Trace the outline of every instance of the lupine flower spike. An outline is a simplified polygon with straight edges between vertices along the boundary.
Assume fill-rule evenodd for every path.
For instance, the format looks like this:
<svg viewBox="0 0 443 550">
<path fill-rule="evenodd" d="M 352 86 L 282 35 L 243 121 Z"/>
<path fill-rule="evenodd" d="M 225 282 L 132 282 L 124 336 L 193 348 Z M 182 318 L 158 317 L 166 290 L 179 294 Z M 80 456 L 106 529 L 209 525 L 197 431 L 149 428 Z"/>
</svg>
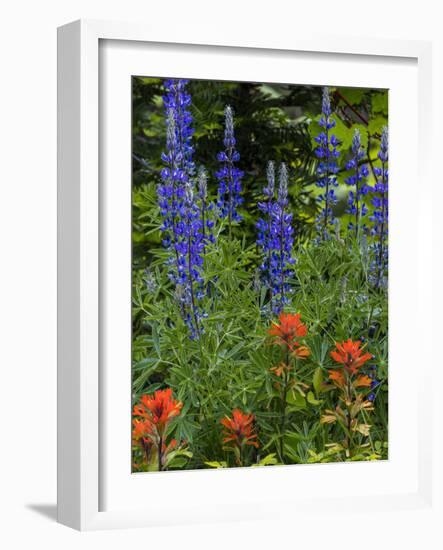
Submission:
<svg viewBox="0 0 443 550">
<path fill-rule="evenodd" d="M 192 137 L 192 117 L 189 110 L 191 98 L 186 89 L 187 80 L 167 80 L 164 84 L 167 92 L 163 99 L 167 116 L 166 123 L 167 131 L 166 150 L 161 157 L 165 165 L 161 173 L 162 183 L 158 188 L 160 212 L 163 218 L 161 229 L 163 234 L 163 244 L 172 252 L 168 261 L 170 268 L 169 276 L 176 286 L 175 293 L 179 301 L 181 313 L 190 330 L 191 338 L 197 338 L 201 331 L 199 323 L 203 315 L 198 306 L 198 301 L 202 294 L 203 279 L 201 273 L 203 263 L 202 254 L 204 248 L 202 214 L 194 193 L 191 176 L 194 172 Z"/>
<path fill-rule="evenodd" d="M 376 398 L 377 389 L 380 385 L 380 381 L 378 380 L 377 379 L 377 368 L 375 365 L 369 368 L 369 376 L 371 380 L 371 386 L 370 384 L 371 391 L 369 395 L 368 394 L 368 399 L 370 402 L 374 402 Z"/>
<path fill-rule="evenodd" d="M 184 79 L 171 79 L 165 81 L 164 85 L 167 93 L 163 97 L 163 101 L 166 111 L 170 111 L 173 113 L 177 138 L 179 164 L 180 168 L 190 175 L 193 175 L 195 168 L 194 163 L 192 159 L 194 150 L 192 144 L 192 136 L 194 132 L 192 125 L 192 116 L 190 111 L 191 97 L 186 88 L 189 81 Z"/>
<path fill-rule="evenodd" d="M 231 106 L 225 106 L 225 113 L 224 150 L 219 153 L 217 157 L 222 166 L 215 174 L 219 182 L 218 195 L 218 205 L 221 217 L 228 219 L 229 231 L 230 235 L 232 223 L 240 221 L 242 218 L 238 211 L 238 207 L 242 204 L 243 199 L 240 195 L 241 191 L 241 180 L 244 174 L 236 165 L 240 158 L 239 153 L 235 150 L 236 140 L 234 133 L 234 125 L 233 112 Z"/>
<path fill-rule="evenodd" d="M 263 260 L 260 267 L 262 278 L 267 288 L 272 289 L 271 260 L 273 250 L 272 245 L 271 231 L 273 219 L 274 196 L 275 190 L 275 170 L 273 161 L 269 161 L 267 168 L 267 184 L 263 189 L 264 200 L 258 203 L 259 210 L 263 213 L 263 217 L 259 219 L 256 225 L 258 233 L 257 238 L 257 246 L 261 249 L 263 256 Z"/>
<path fill-rule="evenodd" d="M 178 281 L 183 289 L 183 302 L 186 306 L 186 311 L 184 319 L 190 331 L 190 335 L 192 339 L 199 337 L 201 332 L 200 321 L 204 315 L 198 305 L 198 301 L 204 296 L 202 274 L 204 245 L 202 229 L 202 221 L 200 217 L 200 209 L 195 200 L 195 194 L 191 182 L 187 181 L 185 188 L 185 197 L 183 211 L 183 219 L 179 227 L 178 231 L 180 238 L 177 248 L 179 255 L 179 277 Z"/>
<path fill-rule="evenodd" d="M 351 175 L 344 180 L 352 188 L 349 193 L 348 205 L 347 212 L 354 216 L 354 221 L 349 224 L 349 229 L 355 231 L 356 236 L 366 229 L 362 224 L 362 220 L 367 213 L 367 207 L 364 202 L 364 198 L 369 189 L 366 182 L 369 172 L 366 164 L 361 164 L 362 159 L 366 156 L 361 143 L 361 137 L 359 129 L 355 129 L 351 145 L 352 157 L 346 164 L 346 170 L 351 171 Z"/>
<path fill-rule="evenodd" d="M 174 264 L 175 270 L 171 268 L 170 276 L 173 280 L 177 276 L 178 266 L 178 257 L 175 248 L 178 240 L 177 233 L 177 225 L 179 221 L 181 207 L 184 195 L 184 185 L 188 177 L 187 173 L 180 167 L 181 161 L 181 155 L 178 144 L 176 126 L 174 112 L 169 107 L 166 111 L 166 151 L 162 155 L 162 159 L 165 165 L 161 172 L 162 184 L 158 186 L 158 192 L 160 212 L 163 218 L 163 222 L 160 229 L 163 235 L 163 243 L 166 248 L 171 249 L 173 255 L 168 264 Z"/>
<path fill-rule="evenodd" d="M 283 162 L 280 167 L 279 180 L 279 185 L 277 199 L 272 209 L 272 216 L 270 232 L 270 241 L 269 246 L 271 250 L 270 258 L 269 275 L 271 283 L 272 301 L 272 308 L 274 313 L 279 314 L 290 301 L 289 296 L 291 292 L 291 287 L 289 283 L 289 278 L 292 273 L 295 260 L 292 256 L 293 239 L 292 214 L 288 212 L 288 176 L 286 166 Z"/>
<path fill-rule="evenodd" d="M 186 90 L 187 80 L 181 80 L 171 79 L 164 82 L 166 93 L 163 97 L 166 119 L 166 151 L 161 155 L 165 166 L 161 172 L 162 184 L 158 189 L 160 211 L 163 217 L 163 223 L 161 227 L 163 234 L 165 247 L 175 246 L 177 240 L 176 233 L 176 227 L 179 221 L 184 194 L 184 186 L 194 171 L 194 164 L 192 160 L 193 150 L 191 141 L 193 132 L 191 115 L 189 109 L 191 98 Z"/>
<path fill-rule="evenodd" d="M 388 128 L 385 126 L 382 131 L 380 148 L 378 156 L 381 166 L 374 169 L 377 180 L 373 192 L 372 203 L 374 207 L 373 217 L 370 218 L 373 223 L 371 233 L 374 238 L 374 243 L 372 247 L 372 254 L 373 258 L 370 271 L 370 281 L 376 288 L 387 287 L 388 259 L 388 181 L 389 177 L 388 168 Z"/>
<path fill-rule="evenodd" d="M 329 238 L 336 222 L 334 217 L 332 208 L 336 204 L 337 200 L 334 189 L 338 186 L 337 179 L 338 166 L 337 161 L 339 154 L 338 148 L 339 142 L 335 135 L 330 131 L 335 127 L 336 123 L 332 116 L 332 112 L 328 87 L 323 88 L 322 109 L 322 113 L 319 120 L 319 124 L 323 129 L 315 139 L 318 145 L 315 151 L 316 156 L 320 159 L 317 169 L 317 174 L 318 178 L 316 184 L 322 191 L 318 198 L 321 208 L 320 212 L 316 220 L 319 240 L 325 240 Z"/>
<path fill-rule="evenodd" d="M 213 203 L 208 201 L 207 178 L 207 174 L 204 167 L 200 167 L 198 174 L 198 196 L 200 203 L 200 212 L 202 231 L 202 235 L 204 243 L 211 242 L 215 242 L 213 231 L 214 222 L 210 218 L 210 214 L 213 209 Z"/>
</svg>

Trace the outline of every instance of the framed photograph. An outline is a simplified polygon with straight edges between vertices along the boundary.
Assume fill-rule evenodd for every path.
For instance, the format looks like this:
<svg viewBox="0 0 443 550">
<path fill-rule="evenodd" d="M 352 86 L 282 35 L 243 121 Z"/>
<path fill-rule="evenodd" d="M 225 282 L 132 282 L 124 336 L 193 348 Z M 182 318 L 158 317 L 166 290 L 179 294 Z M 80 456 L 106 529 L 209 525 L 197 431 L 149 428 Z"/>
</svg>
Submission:
<svg viewBox="0 0 443 550">
<path fill-rule="evenodd" d="M 422 378 L 417 380 L 414 347 L 424 330 L 419 320 L 430 313 L 429 281 L 431 218 L 421 205 L 425 195 L 415 192 L 429 179 L 429 154 L 431 51 L 428 43 L 302 36 L 278 42 L 215 39 L 209 44 L 129 24 L 80 21 L 59 28 L 59 90 L 59 264 L 58 505 L 60 522 L 81 530 L 242 519 L 341 514 L 352 508 L 360 513 L 394 515 L 405 508 L 433 515 L 431 405 L 426 393 L 432 376 L 432 350 L 420 348 Z"/>
</svg>

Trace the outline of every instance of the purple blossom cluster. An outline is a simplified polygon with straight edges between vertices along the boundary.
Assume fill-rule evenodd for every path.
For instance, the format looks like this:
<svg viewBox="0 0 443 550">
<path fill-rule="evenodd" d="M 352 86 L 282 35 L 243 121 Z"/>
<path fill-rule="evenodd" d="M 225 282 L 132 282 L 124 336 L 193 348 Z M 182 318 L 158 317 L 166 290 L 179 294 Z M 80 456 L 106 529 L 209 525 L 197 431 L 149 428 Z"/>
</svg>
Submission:
<svg viewBox="0 0 443 550">
<path fill-rule="evenodd" d="M 282 163 L 280 167 L 279 178 L 279 185 L 276 199 L 275 195 L 275 173 L 274 164 L 269 162 L 267 172 L 267 186 L 263 188 L 264 201 L 257 204 L 263 215 L 257 223 L 258 236 L 257 243 L 263 254 L 263 261 L 260 267 L 263 279 L 271 294 L 271 305 L 273 313 L 279 314 L 289 302 L 289 296 L 291 292 L 289 281 L 295 261 L 292 256 L 293 240 L 292 215 L 289 211 L 288 204 L 288 177 L 286 165 Z"/>
<path fill-rule="evenodd" d="M 373 222 L 371 232 L 374 238 L 374 242 L 372 246 L 372 255 L 373 259 L 370 268 L 370 279 L 373 285 L 378 288 L 387 286 L 388 262 L 388 181 L 389 177 L 388 166 L 388 151 L 389 147 L 388 128 L 385 126 L 382 131 L 380 147 L 378 154 L 378 158 L 381 165 L 373 169 L 377 179 L 373 191 L 372 204 L 374 208 L 373 215 L 369 218 Z"/>
<path fill-rule="evenodd" d="M 169 79 L 164 82 L 166 93 L 163 97 L 163 102 L 166 113 L 171 111 L 174 118 L 177 141 L 177 152 L 179 159 L 180 166 L 186 173 L 189 176 L 193 175 L 195 168 L 193 157 L 194 150 L 192 144 L 192 138 L 194 131 L 192 127 L 192 116 L 190 111 L 191 101 L 191 97 L 186 88 L 189 81 L 184 79 Z"/>
<path fill-rule="evenodd" d="M 263 194 L 264 200 L 259 202 L 257 206 L 264 216 L 260 217 L 256 225 L 257 231 L 257 244 L 263 254 L 263 259 L 260 268 L 262 279 L 266 287 L 272 288 L 271 265 L 272 247 L 271 234 L 271 230 L 273 218 L 273 214 L 275 187 L 275 169 L 273 161 L 269 161 L 267 168 L 267 184 L 263 189 Z"/>
<path fill-rule="evenodd" d="M 367 178 L 369 174 L 368 168 L 366 164 L 362 163 L 365 153 L 361 143 L 361 137 L 359 129 L 355 129 L 353 136 L 351 150 L 351 159 L 346 163 L 345 168 L 352 173 L 345 179 L 345 183 L 352 188 L 349 193 L 347 213 L 354 215 L 354 221 L 349 223 L 349 229 L 358 236 L 361 231 L 365 232 L 366 228 L 362 223 L 362 219 L 366 216 L 368 210 L 364 200 L 365 195 L 367 195 L 369 188 L 367 184 Z"/>
<path fill-rule="evenodd" d="M 158 201 L 163 221 L 161 228 L 163 236 L 163 244 L 167 247 L 173 246 L 177 240 L 176 231 L 176 226 L 179 218 L 179 214 L 184 195 L 184 185 L 187 180 L 187 174 L 180 166 L 181 160 L 178 146 L 176 128 L 173 110 L 168 108 L 166 118 L 166 151 L 162 153 L 162 159 L 165 165 L 161 172 L 162 184 L 158 186 Z"/>
<path fill-rule="evenodd" d="M 317 199 L 321 206 L 321 209 L 316 221 L 320 240 L 325 240 L 329 238 L 336 222 L 333 212 L 333 206 L 337 203 L 337 198 L 334 190 L 338 185 L 336 175 L 339 169 L 337 161 L 339 154 L 338 148 L 339 144 L 337 137 L 330 131 L 335 127 L 336 123 L 332 116 L 332 112 L 328 87 L 323 88 L 322 109 L 322 113 L 319 120 L 319 124 L 323 130 L 314 138 L 318 145 L 314 151 L 319 160 L 317 171 L 318 178 L 316 184 L 322 191 Z"/>
<path fill-rule="evenodd" d="M 158 201 L 163 221 L 161 227 L 164 246 L 171 252 L 168 260 L 170 280 L 176 285 L 175 294 L 179 301 L 183 318 L 188 326 L 192 338 L 198 337 L 201 331 L 200 320 L 204 314 L 200 309 L 198 303 L 203 294 L 203 279 L 202 274 L 204 241 L 203 232 L 204 223 L 201 218 L 202 208 L 197 202 L 193 188 L 192 176 L 195 170 L 193 159 L 192 134 L 192 117 L 189 110 L 191 98 L 186 89 L 187 80 L 167 80 L 164 85 L 167 92 L 163 98 L 166 116 L 166 151 L 161 155 L 165 166 L 160 173 L 162 182 L 158 187 Z"/>
<path fill-rule="evenodd" d="M 192 339 L 200 337 L 201 327 L 201 320 L 205 315 L 198 304 L 204 295 L 204 282 L 202 274 L 204 249 L 203 226 L 200 214 L 200 207 L 196 201 L 192 183 L 188 181 L 185 186 L 185 194 L 181 219 L 179 223 L 177 232 L 179 237 L 176 247 L 178 255 L 178 275 L 176 284 L 182 288 L 181 299 L 184 315 L 184 319 L 189 328 Z"/>
<path fill-rule="evenodd" d="M 198 195 L 200 212 L 200 216 L 202 227 L 202 235 L 203 243 L 205 244 L 209 242 L 214 243 L 215 239 L 213 234 L 214 222 L 211 217 L 214 205 L 211 201 L 208 200 L 207 175 L 206 170 L 201 166 L 198 173 Z"/>
<path fill-rule="evenodd" d="M 231 235 L 231 226 L 233 222 L 239 222 L 242 218 L 238 211 L 238 207 L 242 204 L 243 200 L 241 196 L 241 181 L 244 173 L 235 165 L 240 160 L 240 155 L 236 150 L 236 140 L 234 132 L 234 122 L 232 109 L 229 105 L 225 107 L 225 123 L 224 138 L 223 142 L 224 146 L 224 150 L 219 153 L 217 158 L 221 165 L 215 175 L 219 182 L 218 193 L 218 200 L 217 205 L 220 211 L 220 217 L 228 219 L 229 232 Z"/>
</svg>

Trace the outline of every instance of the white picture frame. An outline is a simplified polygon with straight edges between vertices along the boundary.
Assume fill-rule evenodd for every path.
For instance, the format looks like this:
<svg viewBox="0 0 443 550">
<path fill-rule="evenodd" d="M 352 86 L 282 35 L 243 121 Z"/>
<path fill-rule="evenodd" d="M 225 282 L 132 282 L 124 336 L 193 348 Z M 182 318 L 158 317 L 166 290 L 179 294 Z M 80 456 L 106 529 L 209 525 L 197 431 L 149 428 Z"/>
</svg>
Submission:
<svg viewBox="0 0 443 550">
<path fill-rule="evenodd" d="M 102 134 L 107 101 L 123 101 L 126 96 L 102 97 L 99 83 L 110 84 L 101 67 L 112 62 L 116 76 L 132 73 L 128 56 L 167 62 L 162 56 L 163 49 L 173 48 L 175 53 L 183 51 L 181 63 L 186 77 L 214 78 L 223 63 L 211 71 L 207 68 L 222 49 L 234 66 L 248 54 L 257 66 L 257 56 L 272 56 L 277 61 L 298 52 L 302 55 L 336 57 L 350 63 L 383 60 L 392 67 L 410 63 L 418 84 L 413 110 L 417 115 L 418 143 L 414 143 L 408 163 L 417 169 L 420 185 L 429 180 L 428 146 L 431 126 L 431 44 L 423 42 L 301 35 L 271 39 L 225 38 L 222 33 L 208 41 L 204 35 L 188 37 L 147 28 L 142 25 L 99 21 L 78 21 L 60 28 L 58 36 L 59 129 L 58 150 L 58 209 L 59 229 L 58 252 L 58 516 L 59 522 L 81 530 L 162 525 L 193 522 L 244 519 L 300 515 L 340 513 L 340 507 L 356 509 L 367 514 L 392 514 L 392 522 L 404 508 L 434 517 L 435 490 L 432 469 L 432 407 L 425 388 L 432 385 L 432 350 L 424 350 L 422 378 L 419 383 L 398 380 L 396 407 L 400 410 L 410 403 L 411 425 L 415 429 L 410 460 L 389 465 L 366 463 L 304 466 L 303 472 L 291 466 L 285 467 L 138 475 L 130 475 L 129 467 L 117 488 L 121 466 L 104 462 L 103 450 L 108 448 L 109 437 L 106 424 L 110 411 L 106 404 L 109 392 L 118 397 L 119 391 L 124 412 L 125 388 L 110 366 L 111 383 L 104 385 L 103 352 L 99 345 L 104 323 L 103 307 L 110 284 L 118 284 L 125 278 L 103 283 L 109 259 L 106 255 L 106 232 L 110 230 L 105 220 L 110 212 L 116 221 L 116 209 L 121 208 L 123 224 L 127 215 L 117 195 L 107 195 L 103 188 L 100 159 L 108 145 Z M 420 207 L 415 222 L 419 232 L 409 252 L 419 268 L 405 279 L 418 288 L 412 292 L 411 309 L 417 317 L 431 314 L 429 269 L 432 250 L 425 244 L 432 232 L 432 221 Z M 134 504 L 133 494 L 158 493 L 161 484 L 169 495 L 173 488 L 188 495 L 187 505 L 159 499 L 156 507 L 144 506 L 142 498 Z M 116 484 L 111 507 L 103 499 L 103 484 Z M 355 489 L 353 484 L 372 471 L 374 478 L 368 487 Z M 392 296 L 400 324 L 403 290 Z M 243 487 L 245 495 L 230 502 L 228 488 Z M 292 484 L 300 489 L 305 484 L 302 495 L 288 495 L 283 490 Z M 113 441 L 115 454 L 129 442 L 117 435 Z M 126 142 L 110 142 L 110 147 L 127 153 Z M 115 44 L 116 55 L 100 49 L 106 42 Z M 408 368 L 408 358 L 399 351 L 398 359 Z M 401 204 L 405 210 L 412 206 L 411 198 Z M 407 230 L 404 219 L 399 215 L 399 225 Z M 414 393 L 406 401 L 402 395 L 406 391 Z M 127 418 L 115 423 L 128 426 Z M 122 164 L 122 178 L 128 177 Z M 117 129 L 125 128 L 125 118 Z M 125 254 L 128 248 L 116 248 Z M 398 247 L 399 256 L 406 251 Z"/>
</svg>

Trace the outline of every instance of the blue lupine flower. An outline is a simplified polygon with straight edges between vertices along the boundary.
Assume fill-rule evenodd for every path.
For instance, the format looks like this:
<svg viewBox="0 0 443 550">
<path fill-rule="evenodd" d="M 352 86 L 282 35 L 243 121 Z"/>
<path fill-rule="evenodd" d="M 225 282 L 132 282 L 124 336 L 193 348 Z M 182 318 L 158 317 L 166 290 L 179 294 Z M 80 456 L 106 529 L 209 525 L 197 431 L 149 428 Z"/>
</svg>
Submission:
<svg viewBox="0 0 443 550">
<path fill-rule="evenodd" d="M 193 149 L 191 141 L 193 132 L 191 115 L 189 109 L 191 98 L 186 89 L 187 80 L 170 79 L 163 82 L 167 93 L 163 96 L 166 118 L 166 150 L 162 155 L 162 159 L 165 165 L 161 172 L 162 183 L 158 188 L 159 204 L 163 222 L 161 228 L 163 235 L 163 242 L 166 247 L 174 247 L 177 240 L 176 233 L 176 227 L 180 218 L 180 214 L 183 204 L 185 185 L 194 170 L 194 164 L 192 160 Z M 177 274 L 177 264 L 174 272 Z"/>
<path fill-rule="evenodd" d="M 361 228 L 364 232 L 366 228 L 362 223 L 362 218 L 366 215 L 368 210 L 363 198 L 368 192 L 369 188 L 366 182 L 369 172 L 366 164 L 361 164 L 362 159 L 366 156 L 361 143 L 361 136 L 359 130 L 355 128 L 351 146 L 352 155 L 351 159 L 346 163 L 346 170 L 352 171 L 350 176 L 345 179 L 345 183 L 353 188 L 349 193 L 347 212 L 355 217 L 355 221 L 349 224 L 349 230 L 354 230 L 357 236 L 360 232 Z"/>
<path fill-rule="evenodd" d="M 195 167 L 192 159 L 193 155 L 192 136 L 194 132 L 192 125 L 192 116 L 189 108 L 191 104 L 191 97 L 186 88 L 189 80 L 181 79 L 170 79 L 163 82 L 167 93 L 163 97 L 163 101 L 166 111 L 172 110 L 174 117 L 177 141 L 179 165 L 189 176 L 194 173 Z"/>
<path fill-rule="evenodd" d="M 371 233 L 375 239 L 371 249 L 373 259 L 370 268 L 370 280 L 376 288 L 384 287 L 387 285 L 388 265 L 388 181 L 389 177 L 388 168 L 388 128 L 385 126 L 382 131 L 380 148 L 378 157 L 382 166 L 374 168 L 374 172 L 376 177 L 376 182 L 373 191 L 372 205 L 374 206 L 373 215 L 369 218 L 373 222 Z"/>
<path fill-rule="evenodd" d="M 200 167 L 198 174 L 198 196 L 200 204 L 200 214 L 202 226 L 202 235 L 204 243 L 210 242 L 214 243 L 215 241 L 213 233 L 214 221 L 209 217 L 213 209 L 213 203 L 208 201 L 207 182 L 207 174 L 204 167 Z"/>
<path fill-rule="evenodd" d="M 204 314 L 200 309 L 198 303 L 203 295 L 203 282 L 202 271 L 203 261 L 202 254 L 204 247 L 202 213 L 195 196 L 191 177 L 194 171 L 192 139 L 192 119 L 189 109 L 191 99 L 186 90 L 186 80 L 166 80 L 165 85 L 167 93 L 163 98 L 166 116 L 166 151 L 161 155 L 165 166 L 161 172 L 162 183 L 158 187 L 159 206 L 163 221 L 161 228 L 164 246 L 171 252 L 168 261 L 170 268 L 169 276 L 175 285 L 175 295 L 180 305 L 181 313 L 190 330 L 191 338 L 199 337 L 201 332 L 200 321 Z M 204 183 L 200 183 L 200 194 L 204 191 Z"/>
<path fill-rule="evenodd" d="M 338 186 L 336 175 L 339 169 L 337 162 L 339 155 L 338 147 L 340 143 L 331 130 L 335 127 L 336 123 L 332 116 L 329 92 L 328 87 L 323 88 L 322 109 L 322 113 L 319 120 L 319 124 L 323 129 L 315 139 L 317 146 L 315 153 L 319 160 L 317 171 L 318 178 L 316 183 L 317 187 L 321 188 L 322 192 L 318 197 L 318 201 L 321 205 L 321 209 L 316 221 L 320 240 L 325 240 L 329 238 L 332 230 L 336 221 L 334 217 L 332 207 L 336 204 L 337 200 L 335 193 L 334 188 Z"/>
<path fill-rule="evenodd" d="M 376 396 L 375 389 L 380 385 L 380 381 L 376 379 L 376 366 L 372 366 L 369 373 L 369 377 L 371 378 L 371 383 L 370 387 L 372 391 L 370 393 L 368 396 L 368 400 L 372 402 L 375 400 Z"/>
<path fill-rule="evenodd" d="M 275 188 L 275 170 L 273 161 L 269 161 L 267 168 L 267 185 L 263 189 L 264 201 L 258 203 L 259 210 L 263 213 L 263 217 L 260 217 L 256 225 L 258 231 L 257 240 L 258 247 L 262 250 L 263 256 L 263 261 L 260 267 L 263 281 L 268 288 L 272 288 L 272 279 L 270 275 L 271 256 L 272 252 L 271 229 L 273 217 L 274 198 Z"/>
<path fill-rule="evenodd" d="M 158 285 L 156 279 L 155 274 L 147 268 L 144 271 L 144 275 L 143 280 L 145 284 L 145 287 L 148 293 L 153 294 L 155 293 L 158 287 Z"/>
<path fill-rule="evenodd" d="M 176 247 L 178 258 L 178 269 L 177 286 L 181 287 L 182 301 L 185 307 L 184 319 L 190 330 L 191 338 L 199 337 L 201 332 L 200 321 L 204 314 L 199 307 L 198 301 L 204 296 L 202 275 L 203 259 L 202 255 L 204 247 L 202 232 L 202 222 L 200 216 L 200 209 L 195 200 L 195 195 L 191 180 L 185 184 L 185 194 L 182 212 L 182 217 L 177 227 L 178 240 Z"/>
<path fill-rule="evenodd" d="M 181 155 L 179 142 L 177 138 L 176 121 L 173 109 L 169 107 L 166 112 L 166 151 L 161 156 L 165 166 L 161 171 L 162 184 L 158 185 L 158 201 L 163 221 L 161 228 L 164 246 L 168 248 L 173 247 L 177 241 L 176 229 L 178 221 L 180 217 L 180 211 L 184 195 L 184 184 L 188 179 L 188 175 L 185 170 L 181 167 Z"/>
<path fill-rule="evenodd" d="M 289 302 L 289 295 L 291 292 L 291 287 L 288 280 L 293 270 L 292 266 L 295 262 L 292 256 L 293 241 L 292 214 L 288 212 L 288 177 L 286 165 L 282 163 L 280 168 L 279 177 L 279 187 L 276 201 L 272 205 L 272 214 L 269 238 L 269 247 L 271 251 L 269 262 L 269 278 L 272 298 L 271 300 L 273 312 L 279 314 Z"/>
<path fill-rule="evenodd" d="M 220 210 L 220 214 L 222 218 L 228 218 L 229 230 L 231 234 L 231 226 L 232 222 L 239 222 L 242 218 L 237 209 L 242 204 L 243 200 L 240 195 L 241 191 L 241 180 L 243 176 L 243 172 L 235 166 L 241 157 L 235 148 L 236 142 L 234 132 L 234 124 L 232 108 L 226 105 L 225 110 L 224 150 L 217 155 L 217 159 L 221 163 L 221 167 L 215 174 L 219 182 L 218 195 L 218 201 L 217 205 Z"/>
</svg>

